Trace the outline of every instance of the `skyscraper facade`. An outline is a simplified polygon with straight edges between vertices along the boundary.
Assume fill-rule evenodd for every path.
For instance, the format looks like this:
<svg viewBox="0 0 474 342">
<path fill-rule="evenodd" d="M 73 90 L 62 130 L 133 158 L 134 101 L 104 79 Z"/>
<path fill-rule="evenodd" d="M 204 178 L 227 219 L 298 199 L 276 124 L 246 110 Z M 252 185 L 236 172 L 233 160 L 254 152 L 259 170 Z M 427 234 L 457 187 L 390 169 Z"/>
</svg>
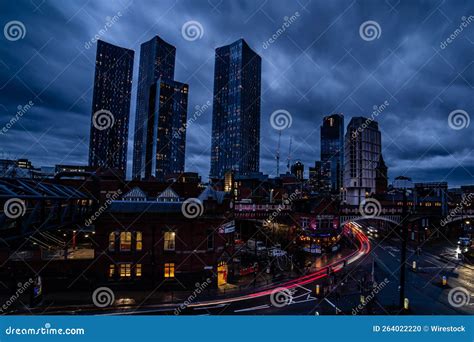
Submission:
<svg viewBox="0 0 474 342">
<path fill-rule="evenodd" d="M 296 161 L 291 167 L 291 174 L 292 174 L 299 180 L 303 180 L 304 178 L 304 164 L 300 161 Z"/>
<path fill-rule="evenodd" d="M 178 82 L 164 79 L 161 79 L 150 86 L 149 106 L 149 114 L 147 120 L 144 153 L 145 151 L 144 178 L 149 179 L 154 178 L 163 182 L 167 175 L 184 172 L 185 156 L 185 142 L 186 138 L 185 127 L 187 116 L 188 93 L 189 85 Z"/>
<path fill-rule="evenodd" d="M 365 200 L 366 197 L 376 192 L 376 169 L 379 162 L 381 151 L 381 133 L 379 130 L 377 122 L 365 117 L 353 117 L 348 126 L 345 137 L 345 152 L 344 183 L 344 199 L 347 204 L 354 205 L 358 205 Z"/>
<path fill-rule="evenodd" d="M 160 36 L 156 36 L 141 45 L 140 54 L 136 112 L 135 122 L 134 143 L 132 177 L 138 179 L 145 177 L 146 155 L 146 145 L 149 143 L 154 144 L 150 141 L 147 142 L 148 127 L 150 110 L 150 100 L 151 88 L 159 79 L 166 80 L 174 80 L 176 48 L 159 37 Z"/>
<path fill-rule="evenodd" d="M 110 44 L 99 40 L 97 44 L 96 62 L 92 106 L 92 116 L 90 134 L 89 157 L 89 164 L 92 168 L 113 169 L 117 170 L 121 176 L 125 177 L 127 161 L 127 148 L 133 69 L 134 51 Z"/>
<path fill-rule="evenodd" d="M 313 167 L 309 167 L 309 181 L 310 187 L 312 192 L 321 192 L 324 187 L 324 178 L 321 161 L 315 161 L 315 166 Z"/>
<path fill-rule="evenodd" d="M 376 176 L 375 180 L 376 188 L 375 194 L 383 194 L 387 192 L 388 186 L 388 169 L 383 158 L 382 154 L 380 154 L 379 160 L 376 167 Z"/>
<path fill-rule="evenodd" d="M 323 177 L 323 186 L 322 191 L 325 192 L 339 193 L 343 185 L 344 153 L 344 116 L 341 114 L 335 114 L 323 117 L 323 123 L 320 127 L 321 141 L 321 157 Z"/>
<path fill-rule="evenodd" d="M 211 166 L 210 177 L 222 179 L 227 171 L 233 170 L 238 174 L 247 174 L 259 171 L 260 139 L 260 112 L 261 90 L 261 57 L 254 52 L 242 38 L 232 44 L 217 48 L 215 54 L 214 94 L 213 109 L 212 136 Z"/>
</svg>

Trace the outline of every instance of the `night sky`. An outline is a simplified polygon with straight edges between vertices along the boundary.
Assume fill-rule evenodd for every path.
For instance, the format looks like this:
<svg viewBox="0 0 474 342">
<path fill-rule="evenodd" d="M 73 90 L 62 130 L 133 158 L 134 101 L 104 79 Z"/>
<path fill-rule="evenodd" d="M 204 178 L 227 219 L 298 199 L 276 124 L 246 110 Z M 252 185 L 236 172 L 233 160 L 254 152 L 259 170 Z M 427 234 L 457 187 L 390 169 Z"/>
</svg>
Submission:
<svg viewBox="0 0 474 342">
<path fill-rule="evenodd" d="M 371 116 L 374 106 L 389 103 L 376 118 L 382 132 L 383 155 L 389 169 L 390 182 L 398 175 L 410 176 L 416 181 L 448 181 L 451 186 L 474 183 L 474 123 L 467 124 L 474 112 L 474 16 L 474 1 L 307 1 L 224 1 L 220 0 L 158 1 L 43 1 L 39 0 L 11 1 L 2 0 L 0 6 L 1 29 L 0 48 L 0 126 L 4 127 L 22 106 L 32 101 L 34 105 L 0 136 L 0 158 L 30 158 L 35 166 L 52 166 L 56 164 L 87 164 L 96 44 L 88 42 L 109 24 L 102 40 L 135 50 L 135 64 L 129 134 L 128 166 L 131 170 L 139 46 L 157 34 L 177 48 L 175 79 L 190 85 L 188 118 L 192 118 L 196 106 L 204 106 L 213 97 L 214 49 L 243 37 L 262 58 L 261 171 L 274 177 L 276 170 L 275 155 L 279 132 L 270 125 L 270 116 L 275 110 L 284 109 L 291 114 L 292 126 L 282 131 L 281 170 L 285 171 L 290 136 L 293 137 L 293 160 L 301 160 L 307 168 L 320 158 L 320 125 L 323 116 L 343 112 L 347 124 L 352 116 Z M 209 172 L 210 160 L 212 108 L 208 109 L 187 128 L 186 171 L 199 171 L 205 181 Z M 189 21 L 197 21 L 203 29 L 196 37 L 182 35 L 182 26 Z M 6 24 L 18 20 L 25 28 L 18 38 L 6 32 Z M 361 24 L 374 20 L 376 32 L 360 32 Z M 467 120 L 449 122 L 448 117 L 453 110 L 455 118 Z"/>
</svg>

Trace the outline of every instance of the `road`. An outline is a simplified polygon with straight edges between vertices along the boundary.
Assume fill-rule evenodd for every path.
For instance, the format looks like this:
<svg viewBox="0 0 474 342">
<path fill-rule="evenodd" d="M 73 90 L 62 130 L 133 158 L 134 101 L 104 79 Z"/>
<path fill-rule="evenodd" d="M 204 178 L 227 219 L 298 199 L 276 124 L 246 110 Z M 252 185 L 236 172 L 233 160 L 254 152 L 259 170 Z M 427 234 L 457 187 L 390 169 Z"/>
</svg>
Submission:
<svg viewBox="0 0 474 342">
<path fill-rule="evenodd" d="M 407 259 L 406 296 L 409 300 L 409 312 L 401 311 L 398 306 L 399 297 L 400 239 L 380 237 L 374 238 L 368 233 L 365 225 L 349 225 L 350 229 L 345 229 L 345 234 L 352 237 L 358 244 L 358 249 L 349 254 L 336 256 L 310 273 L 295 279 L 280 284 L 258 289 L 254 293 L 240 294 L 229 297 L 206 300 L 195 298 L 185 303 L 186 299 L 181 299 L 181 303 L 157 304 L 144 304 L 132 302 L 128 305 L 97 308 L 92 305 L 48 307 L 47 314 L 56 314 L 147 315 L 292 315 L 377 314 L 411 314 L 436 315 L 474 314 L 474 267 L 464 263 L 456 257 L 456 247 L 448 243 L 433 247 L 425 246 L 419 256 L 413 248 L 408 248 Z M 450 303 L 448 298 L 452 292 L 468 296 L 467 302 Z M 447 280 L 447 285 L 443 286 L 440 281 L 444 275 Z M 359 309 L 363 294 L 366 303 Z M 416 271 L 412 270 L 412 261 L 416 261 Z M 316 286 L 319 286 L 319 294 L 316 294 Z"/>
<path fill-rule="evenodd" d="M 90 305 L 76 306 L 52 306 L 48 307 L 46 313 L 51 315 L 58 314 L 102 314 L 106 315 L 135 314 L 196 314 L 201 315 L 214 314 L 231 314 L 235 315 L 244 314 L 312 314 L 319 310 L 323 310 L 329 313 L 334 313 L 336 309 L 330 299 L 322 297 L 318 298 L 315 295 L 316 284 L 320 284 L 329 277 L 333 278 L 356 266 L 359 260 L 370 252 L 370 244 L 368 238 L 363 232 L 357 229 L 347 229 L 345 233 L 358 243 L 358 248 L 350 253 L 331 260 L 328 264 L 322 265 L 310 273 L 295 279 L 288 281 L 248 294 L 210 300 L 200 301 L 196 299 L 184 306 L 184 303 L 166 304 L 132 305 L 116 307 L 97 308 Z"/>
<path fill-rule="evenodd" d="M 458 259 L 456 255 L 456 247 L 447 243 L 434 249 L 427 246 L 422 248 L 421 252 L 418 256 L 414 249 L 409 247 L 407 251 L 406 296 L 409 300 L 414 314 L 474 314 L 474 267 Z M 375 239 L 371 238 L 372 246 L 372 255 L 378 267 L 379 278 L 386 277 L 390 280 L 385 297 L 382 291 L 380 300 L 384 305 L 395 306 L 398 301 L 398 295 L 400 260 L 400 240 L 396 238 L 386 239 L 382 238 Z M 460 286 L 470 297 L 468 303 L 458 307 L 451 305 L 448 300 L 450 292 L 454 295 Z M 446 277 L 447 284 L 442 286 L 442 276 Z M 413 261 L 417 263 L 414 271 L 413 267 Z"/>
</svg>

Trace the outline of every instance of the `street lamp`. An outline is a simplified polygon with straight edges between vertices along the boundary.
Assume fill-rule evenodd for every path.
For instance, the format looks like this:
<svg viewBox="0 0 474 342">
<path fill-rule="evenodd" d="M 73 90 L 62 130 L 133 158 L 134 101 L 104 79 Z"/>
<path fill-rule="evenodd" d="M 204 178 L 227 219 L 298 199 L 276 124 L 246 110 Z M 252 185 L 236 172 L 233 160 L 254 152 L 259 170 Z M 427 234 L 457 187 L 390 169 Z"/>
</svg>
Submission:
<svg viewBox="0 0 474 342">
<path fill-rule="evenodd" d="M 402 234 L 401 258 L 400 281 L 400 293 L 399 304 L 401 308 L 405 306 L 405 278 L 406 274 L 405 265 L 406 261 L 407 239 L 408 232 L 407 225 L 405 221 L 407 215 L 407 191 L 403 189 L 403 195 L 402 220 L 402 229 L 401 236 Z"/>
<path fill-rule="evenodd" d="M 408 194 L 413 192 L 408 189 L 403 189 L 403 202 L 401 224 L 402 222 L 402 230 L 401 234 L 402 240 L 401 251 L 401 255 L 400 282 L 400 291 L 399 304 L 400 308 L 406 308 L 405 288 L 406 276 L 406 258 L 407 250 L 408 228 L 408 218 L 411 213 L 411 210 L 408 210 L 407 199 Z"/>
<path fill-rule="evenodd" d="M 409 193 L 413 193 L 411 189 L 404 188 L 400 190 L 403 195 L 403 201 L 401 223 L 401 239 L 400 276 L 400 282 L 399 289 L 400 287 L 399 300 L 399 305 L 400 309 L 405 309 L 405 290 L 406 268 L 407 240 L 408 238 L 408 217 L 410 214 L 407 203 L 407 197 Z M 413 197 L 414 203 L 415 201 Z"/>
</svg>

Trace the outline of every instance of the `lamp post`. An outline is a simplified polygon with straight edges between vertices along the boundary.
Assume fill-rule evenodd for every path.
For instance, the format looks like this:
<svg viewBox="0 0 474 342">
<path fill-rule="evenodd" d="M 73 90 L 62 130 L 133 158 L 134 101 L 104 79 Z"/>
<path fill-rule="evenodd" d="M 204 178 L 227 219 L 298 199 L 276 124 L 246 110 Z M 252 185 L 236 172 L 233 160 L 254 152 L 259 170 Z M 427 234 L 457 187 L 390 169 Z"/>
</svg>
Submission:
<svg viewBox="0 0 474 342">
<path fill-rule="evenodd" d="M 402 213 L 401 242 L 401 256 L 400 279 L 400 293 L 399 304 L 400 308 L 404 308 L 405 290 L 405 274 L 406 276 L 405 269 L 406 258 L 407 240 L 407 232 L 408 234 L 407 226 L 405 220 L 407 213 L 406 207 L 407 201 L 406 190 L 403 190 L 403 202 Z"/>
<path fill-rule="evenodd" d="M 406 256 L 407 250 L 408 228 L 408 220 L 407 220 L 409 213 L 407 206 L 407 189 L 403 189 L 403 202 L 401 224 L 402 222 L 401 233 L 401 237 L 402 241 L 401 246 L 401 254 L 400 263 L 401 261 L 400 270 L 400 290 L 399 305 L 400 309 L 405 309 L 405 293 L 406 271 Z"/>
</svg>

